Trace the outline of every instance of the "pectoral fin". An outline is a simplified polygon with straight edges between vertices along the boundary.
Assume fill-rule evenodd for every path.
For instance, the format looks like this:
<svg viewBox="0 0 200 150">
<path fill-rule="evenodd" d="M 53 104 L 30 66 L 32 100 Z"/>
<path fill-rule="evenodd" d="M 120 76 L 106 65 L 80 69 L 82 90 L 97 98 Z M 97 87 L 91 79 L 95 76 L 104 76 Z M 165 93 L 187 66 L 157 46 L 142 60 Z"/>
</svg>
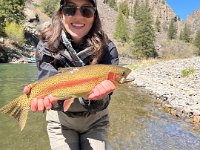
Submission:
<svg viewBox="0 0 200 150">
<path fill-rule="evenodd" d="M 66 112 L 74 101 L 74 98 L 72 97 L 64 101 L 63 105 L 63 109 L 65 113 Z"/>
</svg>

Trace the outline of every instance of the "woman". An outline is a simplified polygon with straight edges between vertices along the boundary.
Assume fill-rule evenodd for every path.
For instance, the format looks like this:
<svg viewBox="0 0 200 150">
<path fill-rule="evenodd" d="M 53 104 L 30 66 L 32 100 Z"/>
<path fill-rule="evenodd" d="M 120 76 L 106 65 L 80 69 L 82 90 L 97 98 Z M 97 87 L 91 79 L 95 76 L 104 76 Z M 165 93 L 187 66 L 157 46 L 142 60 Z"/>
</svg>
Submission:
<svg viewBox="0 0 200 150">
<path fill-rule="evenodd" d="M 102 30 L 97 8 L 96 0 L 60 0 L 60 9 L 55 14 L 52 19 L 52 23 L 41 35 L 41 40 L 38 44 L 36 54 L 37 66 L 39 71 L 38 78 L 40 80 L 44 79 L 52 75 L 56 74 L 59 68 L 80 66 L 96 64 L 111 64 L 118 65 L 118 54 L 115 45 L 109 40 Z M 112 92 L 115 88 L 114 84 L 109 80 L 105 80 L 94 88 L 88 95 L 88 99 L 78 98 L 71 104 L 70 100 L 64 101 L 57 101 L 57 98 L 51 95 L 47 96 L 43 99 L 32 99 L 31 108 L 32 112 L 48 110 L 46 118 L 47 122 L 47 127 L 51 148 L 54 150 L 88 150 L 92 149 L 97 150 L 103 150 L 107 149 L 107 139 L 109 119 L 108 118 L 108 110 L 107 108 Z M 24 93 L 29 93 L 31 90 L 31 86 L 24 87 Z M 65 113 L 63 108 L 69 107 Z"/>
</svg>

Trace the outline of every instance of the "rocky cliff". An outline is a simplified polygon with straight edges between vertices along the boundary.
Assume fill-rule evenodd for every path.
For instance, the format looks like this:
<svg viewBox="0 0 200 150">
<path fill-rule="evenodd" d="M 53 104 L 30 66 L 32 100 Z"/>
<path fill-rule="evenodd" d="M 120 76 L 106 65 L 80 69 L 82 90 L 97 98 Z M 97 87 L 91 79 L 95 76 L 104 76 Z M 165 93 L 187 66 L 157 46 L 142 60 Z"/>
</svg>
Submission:
<svg viewBox="0 0 200 150">
<path fill-rule="evenodd" d="M 196 10 L 190 15 L 188 17 L 187 15 L 186 22 L 189 26 L 191 30 L 191 32 L 193 36 L 194 37 L 197 31 L 200 30 L 200 9 Z"/>
<path fill-rule="evenodd" d="M 178 32 L 179 34 L 184 25 L 182 24 L 184 24 L 181 20 L 179 16 L 177 16 L 175 12 L 173 10 L 168 4 L 165 0 L 148 0 L 149 2 L 149 6 L 152 13 L 153 20 L 155 24 L 156 19 L 158 18 L 158 19 L 161 23 L 162 30 L 161 31 L 161 32 L 165 32 L 167 31 L 171 20 L 174 19 L 177 25 Z M 130 10 L 133 9 L 135 4 L 136 0 L 127 0 Z M 117 0 L 118 4 L 119 3 L 125 0 Z M 143 1 L 144 0 L 140 0 L 139 3 L 142 3 Z"/>
</svg>

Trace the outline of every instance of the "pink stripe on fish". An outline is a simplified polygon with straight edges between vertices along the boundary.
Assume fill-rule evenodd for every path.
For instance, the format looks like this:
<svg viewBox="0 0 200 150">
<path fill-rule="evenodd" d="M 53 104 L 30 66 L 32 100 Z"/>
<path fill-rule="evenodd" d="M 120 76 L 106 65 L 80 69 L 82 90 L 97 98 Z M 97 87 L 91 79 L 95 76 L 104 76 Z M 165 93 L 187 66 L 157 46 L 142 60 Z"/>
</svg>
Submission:
<svg viewBox="0 0 200 150">
<path fill-rule="evenodd" d="M 94 78 L 82 79 L 70 81 L 66 81 L 61 83 L 59 83 L 55 85 L 50 86 L 46 88 L 45 87 L 45 91 L 51 91 L 60 89 L 69 87 L 73 87 L 74 86 L 83 84 L 91 81 L 97 80 L 100 78 L 98 77 L 92 77 Z"/>
</svg>

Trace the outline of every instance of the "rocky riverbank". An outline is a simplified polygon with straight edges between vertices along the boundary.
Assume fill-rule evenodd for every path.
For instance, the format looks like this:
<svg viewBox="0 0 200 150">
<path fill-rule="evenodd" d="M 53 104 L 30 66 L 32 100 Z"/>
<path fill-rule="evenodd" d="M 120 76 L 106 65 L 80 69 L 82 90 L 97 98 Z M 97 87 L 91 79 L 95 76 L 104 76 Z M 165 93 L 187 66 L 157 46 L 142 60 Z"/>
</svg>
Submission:
<svg viewBox="0 0 200 150">
<path fill-rule="evenodd" d="M 192 57 L 194 58 L 181 59 L 159 62 L 155 64 L 133 70 L 131 76 L 135 78 L 134 84 L 137 86 L 142 87 L 155 96 L 159 100 L 161 105 L 163 109 L 178 117 L 191 120 L 196 123 L 200 121 L 200 57 Z M 181 72 L 187 68 L 194 70 L 194 72 L 188 76 L 183 77 Z"/>
</svg>

